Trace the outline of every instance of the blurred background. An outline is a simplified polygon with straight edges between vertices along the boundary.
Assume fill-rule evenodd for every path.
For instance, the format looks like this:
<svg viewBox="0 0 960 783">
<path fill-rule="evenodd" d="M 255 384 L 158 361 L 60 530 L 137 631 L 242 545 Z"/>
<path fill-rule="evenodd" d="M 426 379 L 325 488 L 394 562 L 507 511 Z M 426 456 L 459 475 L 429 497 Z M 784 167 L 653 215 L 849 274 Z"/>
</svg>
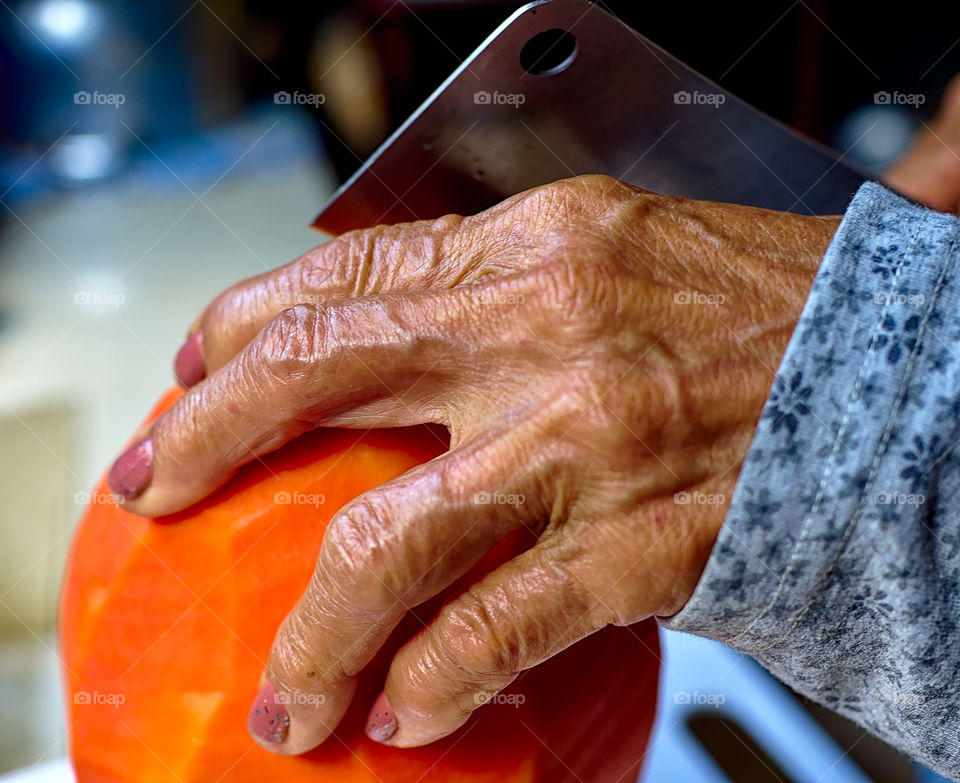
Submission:
<svg viewBox="0 0 960 783">
<path fill-rule="evenodd" d="M 443 0 L 347 0 L 303 5 L 251 0 L 170 0 L 159 4 L 108 0 L 0 0 L 0 498 L 0 772 L 48 764 L 66 753 L 53 623 L 61 568 L 85 494 L 170 379 L 172 357 L 190 323 L 208 300 L 232 282 L 291 260 L 322 239 L 306 227 L 337 185 L 520 3 Z M 958 13 L 937 3 L 918 0 L 893 12 L 870 3 L 835 0 L 652 4 L 611 0 L 603 5 L 649 38 L 755 106 L 878 171 L 903 150 L 915 128 L 933 113 L 943 88 L 960 67 Z M 697 640 L 669 639 L 659 729 L 646 774 L 650 780 L 917 780 L 926 774 L 855 728 L 797 701 L 749 660 Z M 878 93 L 920 96 L 908 104 L 885 103 Z"/>
</svg>

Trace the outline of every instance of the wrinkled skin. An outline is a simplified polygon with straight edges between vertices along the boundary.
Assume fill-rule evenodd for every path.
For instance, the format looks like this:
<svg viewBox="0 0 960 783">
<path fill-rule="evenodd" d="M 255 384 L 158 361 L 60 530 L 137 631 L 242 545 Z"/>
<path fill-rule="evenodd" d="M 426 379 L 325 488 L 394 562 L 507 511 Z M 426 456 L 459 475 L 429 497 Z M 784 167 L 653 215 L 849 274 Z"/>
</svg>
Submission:
<svg viewBox="0 0 960 783">
<path fill-rule="evenodd" d="M 523 671 L 609 623 L 625 624 L 678 611 L 691 594 L 719 529 L 766 395 L 839 217 L 800 217 L 744 207 L 657 196 L 608 178 L 593 175 L 564 181 L 518 195 L 481 214 L 353 232 L 319 247 L 280 270 L 240 283 L 216 299 L 199 318 L 208 375 L 153 425 L 153 482 L 128 508 L 151 516 L 181 510 L 224 482 L 242 464 L 317 426 L 376 427 L 438 422 L 451 430 L 450 452 L 359 498 L 340 511 L 329 526 L 311 586 L 279 631 L 266 674 L 278 690 L 325 694 L 323 707 L 290 705 L 291 727 L 279 752 L 300 753 L 323 741 L 343 714 L 354 690 L 354 678 L 406 610 L 442 590 L 503 537 L 521 525 L 540 534 L 538 543 L 453 601 L 395 658 L 384 688 L 400 727 L 388 744 L 413 747 L 456 730 L 476 707 L 474 693 L 499 691 Z M 483 503 L 483 493 L 502 493 L 501 502 Z M 698 493 L 690 503 L 677 502 L 680 492 Z"/>
<path fill-rule="evenodd" d="M 279 630 L 265 675 L 281 691 L 325 695 L 321 708 L 290 703 L 290 733 L 272 751 L 299 754 L 323 741 L 344 713 L 354 690 L 354 676 L 374 654 L 405 610 L 440 592 L 511 531 L 523 526 L 539 535 L 538 544 L 454 600 L 395 657 L 384 688 L 399 727 L 387 743 L 403 747 L 424 744 L 456 730 L 476 707 L 477 691 L 495 692 L 537 663 L 600 627 L 677 613 L 688 600 L 715 540 L 770 385 L 839 217 L 796 216 L 737 206 L 663 197 L 596 175 L 563 181 L 518 195 L 479 215 L 351 232 L 272 272 L 240 283 L 217 298 L 198 319 L 207 376 L 141 436 L 153 439 L 153 479 L 127 508 L 156 516 L 186 507 L 222 484 L 242 465 L 316 426 L 386 427 L 438 421 L 451 430 L 450 452 L 351 502 L 330 523 L 311 586 Z M 920 131 L 910 151 L 884 176 L 890 184 L 920 202 L 954 212 L 960 199 L 960 82 L 954 82 L 938 115 Z"/>
</svg>

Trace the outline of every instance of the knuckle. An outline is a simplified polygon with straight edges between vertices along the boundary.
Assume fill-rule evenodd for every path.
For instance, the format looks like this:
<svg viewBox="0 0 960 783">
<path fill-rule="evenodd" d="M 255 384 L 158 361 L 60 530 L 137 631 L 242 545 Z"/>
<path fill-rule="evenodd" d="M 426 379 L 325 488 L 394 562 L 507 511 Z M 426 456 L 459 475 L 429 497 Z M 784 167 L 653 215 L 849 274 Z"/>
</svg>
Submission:
<svg viewBox="0 0 960 783">
<path fill-rule="evenodd" d="M 263 368 L 282 385 L 300 379 L 308 372 L 325 348 L 325 335 L 327 330 L 323 328 L 321 310 L 314 305 L 299 304 L 285 310 L 273 318 L 264 328 L 256 344 L 253 359 L 255 367 Z"/>
<path fill-rule="evenodd" d="M 571 180 L 582 193 L 588 195 L 598 203 L 602 203 L 611 197 L 621 197 L 633 194 L 636 189 L 626 183 L 609 175 L 599 174 L 587 174 L 576 177 Z"/>
<path fill-rule="evenodd" d="M 383 254 L 398 237 L 400 226 L 377 226 L 370 228 L 352 230 L 311 249 L 287 267 L 281 281 L 286 290 L 277 291 L 277 299 L 291 305 L 302 303 L 320 304 L 325 301 L 342 298 L 355 298 L 375 292 L 381 287 L 377 275 L 390 265 L 381 263 Z"/>
<path fill-rule="evenodd" d="M 483 456 L 465 456 L 460 459 L 442 459 L 431 465 L 429 470 L 419 471 L 411 485 L 418 492 L 423 495 L 430 495 L 440 500 L 445 506 L 453 508 L 466 506 L 473 509 L 475 501 L 475 491 L 476 475 L 486 467 Z"/>
<path fill-rule="evenodd" d="M 365 494 L 337 514 L 326 530 L 323 543 L 324 567 L 331 575 L 331 580 L 342 594 L 349 596 L 358 607 L 372 610 L 394 603 L 397 599 L 391 585 L 394 570 L 386 532 L 389 526 L 386 522 L 386 504 Z"/>
<path fill-rule="evenodd" d="M 339 560 L 352 571 L 358 571 L 375 564 L 382 549 L 381 531 L 383 523 L 380 513 L 376 511 L 369 499 L 362 497 L 354 501 L 339 513 L 328 527 L 324 537 L 324 546 L 329 547 Z"/>
<path fill-rule="evenodd" d="M 402 275 L 403 279 L 391 281 L 413 289 L 448 288 L 469 271 L 463 268 L 471 253 L 464 245 L 461 228 L 463 217 L 451 214 L 434 219 L 393 227 L 392 233 L 381 236 L 381 254 L 387 261 L 383 267 L 395 278 Z"/>
<path fill-rule="evenodd" d="M 355 278 L 351 254 L 342 251 L 345 244 L 351 241 L 348 233 L 310 250 L 290 265 L 286 283 L 289 289 L 281 299 L 286 299 L 291 304 L 314 301 L 320 301 L 319 292 L 323 294 L 323 300 L 348 296 L 352 291 Z M 312 295 L 304 296 L 299 292 L 316 292 Z M 296 296 L 297 302 L 290 301 L 291 296 Z"/>
<path fill-rule="evenodd" d="M 611 201 L 617 201 L 634 193 L 635 189 L 625 183 L 607 175 L 592 174 L 573 177 L 552 182 L 530 191 L 525 206 L 545 216 L 558 217 L 568 219 L 573 216 L 595 216 L 606 209 Z"/>
<path fill-rule="evenodd" d="M 529 192 L 521 203 L 521 209 L 523 213 L 547 225 L 557 222 L 565 222 L 582 209 L 582 192 L 576 184 L 574 180 L 568 179 L 550 183 L 537 188 Z"/>
<path fill-rule="evenodd" d="M 446 637 L 446 642 L 437 646 L 450 665 L 462 671 L 468 672 L 471 677 L 484 681 L 496 676 L 516 674 L 524 668 L 528 644 L 521 634 L 516 633 L 515 625 L 508 618 L 519 610 L 514 597 L 506 595 L 501 591 L 495 591 L 493 596 L 475 587 L 470 588 L 450 607 L 446 618 L 452 631 Z M 514 607 L 514 612 L 504 611 L 509 607 Z"/>
<path fill-rule="evenodd" d="M 461 251 L 458 243 L 459 227 L 464 218 L 456 215 L 447 215 L 433 220 L 379 226 L 349 232 L 318 249 L 301 271 L 301 284 L 308 290 L 328 290 L 340 296 L 353 298 L 374 294 L 390 288 L 426 288 L 437 284 L 447 286 Z"/>
<path fill-rule="evenodd" d="M 357 229 L 341 235 L 322 248 L 315 261 L 303 268 L 303 284 L 309 289 L 331 289 L 334 294 L 344 297 L 360 297 L 377 288 L 377 281 L 373 279 L 375 271 L 384 265 L 377 265 L 384 243 L 384 238 L 393 232 L 393 226 L 379 226 L 369 229 Z"/>
</svg>

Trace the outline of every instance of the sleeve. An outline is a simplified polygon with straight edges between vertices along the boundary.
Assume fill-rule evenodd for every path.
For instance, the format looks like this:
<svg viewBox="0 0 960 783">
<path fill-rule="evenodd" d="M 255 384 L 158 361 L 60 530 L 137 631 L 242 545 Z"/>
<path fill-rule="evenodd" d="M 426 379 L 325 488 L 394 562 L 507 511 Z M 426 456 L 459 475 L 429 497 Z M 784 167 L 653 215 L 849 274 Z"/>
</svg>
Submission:
<svg viewBox="0 0 960 783">
<path fill-rule="evenodd" d="M 960 779 L 960 384 L 960 286 L 956 266 L 960 219 L 918 207 L 875 183 L 867 183 L 855 195 L 828 250 L 772 387 L 718 539 L 691 599 L 678 615 L 659 619 L 665 627 L 716 639 L 753 657 L 797 691 L 842 714 L 941 773 Z"/>
</svg>

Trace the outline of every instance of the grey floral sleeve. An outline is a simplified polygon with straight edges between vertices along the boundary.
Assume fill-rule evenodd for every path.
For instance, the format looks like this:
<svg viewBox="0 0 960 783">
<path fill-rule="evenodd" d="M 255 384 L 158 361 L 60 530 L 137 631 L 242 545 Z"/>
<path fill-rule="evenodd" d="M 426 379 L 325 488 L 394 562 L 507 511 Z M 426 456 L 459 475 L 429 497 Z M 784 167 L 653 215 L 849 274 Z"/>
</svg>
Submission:
<svg viewBox="0 0 960 783">
<path fill-rule="evenodd" d="M 943 774 L 960 780 L 960 331 L 959 219 L 920 208 L 872 182 L 863 186 L 853 200 L 830 247 L 775 380 L 714 550 L 691 600 L 678 615 L 661 620 L 666 627 L 710 637 L 753 656 L 791 687 L 848 717 Z"/>
</svg>

